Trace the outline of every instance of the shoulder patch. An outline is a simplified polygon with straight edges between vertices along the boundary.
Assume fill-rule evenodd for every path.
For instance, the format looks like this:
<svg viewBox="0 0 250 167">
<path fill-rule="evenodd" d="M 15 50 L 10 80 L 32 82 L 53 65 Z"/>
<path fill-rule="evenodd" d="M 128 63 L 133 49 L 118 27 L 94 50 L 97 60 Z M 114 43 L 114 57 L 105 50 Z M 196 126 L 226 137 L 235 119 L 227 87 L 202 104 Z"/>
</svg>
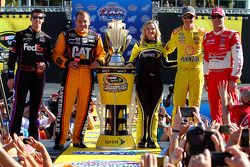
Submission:
<svg viewBox="0 0 250 167">
<path fill-rule="evenodd" d="M 176 34 L 177 33 L 181 30 L 182 30 L 182 26 L 180 26 L 178 27 L 172 31 L 172 34 Z"/>
<path fill-rule="evenodd" d="M 140 46 L 140 42 L 136 42 L 137 46 L 139 47 Z"/>
<path fill-rule="evenodd" d="M 97 41 L 98 39 L 102 36 L 94 31 L 90 30 L 89 29 L 88 35 L 90 36 L 94 36 Z"/>
</svg>

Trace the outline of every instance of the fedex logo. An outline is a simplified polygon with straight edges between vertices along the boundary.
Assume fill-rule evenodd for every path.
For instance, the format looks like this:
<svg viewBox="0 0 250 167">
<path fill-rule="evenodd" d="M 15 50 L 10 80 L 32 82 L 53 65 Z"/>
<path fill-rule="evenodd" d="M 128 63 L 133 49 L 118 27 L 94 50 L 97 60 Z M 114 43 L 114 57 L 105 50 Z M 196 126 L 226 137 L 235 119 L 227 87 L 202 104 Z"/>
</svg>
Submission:
<svg viewBox="0 0 250 167">
<path fill-rule="evenodd" d="M 34 51 L 41 52 L 43 51 L 43 48 L 38 44 L 33 45 L 35 46 L 28 45 L 28 43 L 24 43 L 24 50 L 30 51 Z"/>
</svg>

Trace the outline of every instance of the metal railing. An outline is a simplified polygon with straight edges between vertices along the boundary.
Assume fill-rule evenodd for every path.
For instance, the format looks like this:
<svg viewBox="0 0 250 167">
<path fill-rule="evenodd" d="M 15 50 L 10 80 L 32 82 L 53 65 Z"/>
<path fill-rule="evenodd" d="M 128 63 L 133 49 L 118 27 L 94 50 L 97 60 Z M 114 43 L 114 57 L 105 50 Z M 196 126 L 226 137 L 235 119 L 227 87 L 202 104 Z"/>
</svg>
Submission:
<svg viewBox="0 0 250 167">
<path fill-rule="evenodd" d="M 35 9 L 40 9 L 44 11 L 45 12 L 71 12 L 71 6 L 32 6 L 26 7 L 28 6 L 23 6 L 21 7 L 0 7 L 0 12 L 30 12 Z"/>
<path fill-rule="evenodd" d="M 155 16 L 159 13 L 181 13 L 182 7 L 155 7 L 153 6 L 152 10 L 153 16 Z M 250 14 L 250 9 L 234 9 L 224 8 L 226 14 L 232 14 L 241 15 L 245 15 Z M 195 8 L 196 13 L 199 14 L 210 14 L 211 12 L 211 8 Z"/>
<path fill-rule="evenodd" d="M 205 7 L 221 6 L 223 7 L 234 8 L 239 8 L 237 7 L 244 8 L 250 8 L 250 4 L 249 0 L 219 0 L 215 1 L 211 0 L 181 0 L 183 1 L 175 0 L 152 0 L 153 4 L 154 5 L 160 7 L 179 7 L 188 5 L 193 6 L 206 8 Z"/>
</svg>

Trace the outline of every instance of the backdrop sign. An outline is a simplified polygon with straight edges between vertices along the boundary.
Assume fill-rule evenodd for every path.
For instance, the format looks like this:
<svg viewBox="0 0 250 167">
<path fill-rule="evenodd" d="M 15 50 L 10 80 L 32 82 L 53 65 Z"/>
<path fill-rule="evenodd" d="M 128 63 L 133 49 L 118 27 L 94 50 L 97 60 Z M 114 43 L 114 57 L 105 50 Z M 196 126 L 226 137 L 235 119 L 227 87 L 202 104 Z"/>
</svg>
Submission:
<svg viewBox="0 0 250 167">
<path fill-rule="evenodd" d="M 129 34 L 133 37 L 131 42 L 128 48 L 124 52 L 123 56 L 127 61 L 130 55 L 131 50 L 135 42 L 139 40 L 141 32 L 140 29 L 144 23 L 152 18 L 152 5 L 151 0 L 142 0 L 138 1 L 132 0 L 103 0 L 99 1 L 93 0 L 87 0 L 83 1 L 79 0 L 72 0 L 72 20 L 75 20 L 75 15 L 77 11 L 84 10 L 90 13 L 91 17 L 91 24 L 90 28 L 101 34 L 104 41 L 104 32 L 107 27 L 107 22 L 109 22 L 113 19 L 120 20 L 126 24 L 126 28 L 129 30 Z"/>
<path fill-rule="evenodd" d="M 21 30 L 27 28 L 30 23 L 29 15 L 23 14 L 18 15 L 12 14 L 2 14 L 0 18 L 0 48 L 3 50 L 8 50 L 12 40 L 13 40 L 14 37 L 16 32 Z"/>
</svg>

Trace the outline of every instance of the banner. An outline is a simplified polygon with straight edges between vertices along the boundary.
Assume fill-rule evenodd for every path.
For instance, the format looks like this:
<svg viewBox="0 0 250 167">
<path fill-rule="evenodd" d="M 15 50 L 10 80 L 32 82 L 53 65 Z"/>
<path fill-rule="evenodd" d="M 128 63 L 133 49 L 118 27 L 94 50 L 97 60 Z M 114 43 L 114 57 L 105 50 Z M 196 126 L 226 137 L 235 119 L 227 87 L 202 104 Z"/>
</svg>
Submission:
<svg viewBox="0 0 250 167">
<path fill-rule="evenodd" d="M 25 14 L 15 15 L 10 14 L 5 14 L 0 16 L 0 48 L 7 51 L 14 37 L 15 33 L 16 32 L 22 30 L 26 28 L 30 25 L 30 16 Z"/>
<path fill-rule="evenodd" d="M 242 18 L 241 16 L 237 16 L 237 17 L 232 16 L 230 17 L 226 17 L 224 23 L 225 23 L 225 27 L 226 27 L 233 30 L 238 31 L 241 35 L 242 33 Z M 211 21 L 209 17 L 210 16 L 198 16 L 196 20 L 195 21 L 195 25 L 199 26 L 197 27 L 202 27 L 208 32 L 212 31 L 213 30 L 213 26 Z"/>
<path fill-rule="evenodd" d="M 1 14 L 0 17 L 0 70 L 2 70 L 7 69 L 6 64 L 6 60 L 7 62 L 9 48 L 14 37 L 16 32 L 21 30 L 27 28 L 30 23 L 29 16 L 30 15 L 22 14 L 17 14 L 19 15 L 13 14 Z"/>
<path fill-rule="evenodd" d="M 121 20 L 126 23 L 126 27 L 129 31 L 129 33 L 133 38 L 128 48 L 124 51 L 123 57 L 127 60 L 129 59 L 131 52 L 133 46 L 136 41 L 140 40 L 141 28 L 144 23 L 152 18 L 152 5 L 151 0 L 142 0 L 138 1 L 134 0 L 103 0 L 99 1 L 93 0 L 87 0 L 83 1 L 79 0 L 72 0 L 72 20 L 75 20 L 75 15 L 79 10 L 84 10 L 90 13 L 91 19 L 91 24 L 90 29 L 91 29 L 101 34 L 105 44 L 104 32 L 107 27 L 107 22 L 109 22 L 113 19 Z"/>
</svg>

